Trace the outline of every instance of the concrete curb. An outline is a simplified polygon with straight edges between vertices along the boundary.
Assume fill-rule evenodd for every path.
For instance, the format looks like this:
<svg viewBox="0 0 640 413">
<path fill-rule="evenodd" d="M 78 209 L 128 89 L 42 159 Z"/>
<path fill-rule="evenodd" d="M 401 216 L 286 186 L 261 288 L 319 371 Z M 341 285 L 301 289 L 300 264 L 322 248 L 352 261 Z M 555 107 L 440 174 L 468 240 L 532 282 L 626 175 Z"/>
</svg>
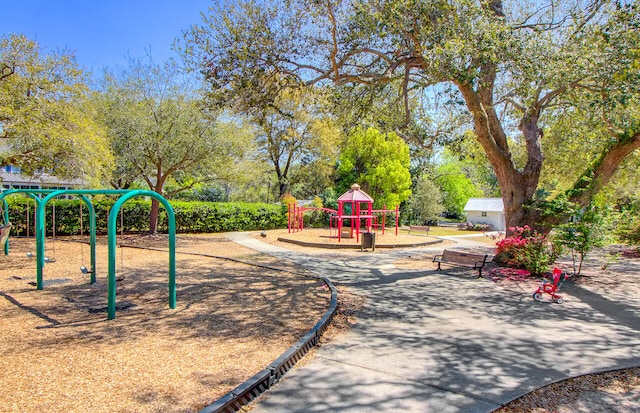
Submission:
<svg viewBox="0 0 640 413">
<path fill-rule="evenodd" d="M 334 249 L 361 249 L 361 245 L 357 244 L 330 244 L 302 241 L 279 237 L 278 241 L 292 244 L 307 247 Z M 445 242 L 441 239 L 438 240 L 404 244 L 375 244 L 375 249 L 385 249 L 408 248 L 436 245 Z"/>
</svg>

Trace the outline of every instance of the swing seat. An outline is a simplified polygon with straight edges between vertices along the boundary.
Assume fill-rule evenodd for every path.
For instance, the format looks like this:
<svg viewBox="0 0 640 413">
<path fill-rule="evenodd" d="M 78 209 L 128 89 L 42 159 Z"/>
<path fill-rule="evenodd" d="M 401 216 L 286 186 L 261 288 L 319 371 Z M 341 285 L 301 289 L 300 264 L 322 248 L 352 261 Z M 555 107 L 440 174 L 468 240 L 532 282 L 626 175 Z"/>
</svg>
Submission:
<svg viewBox="0 0 640 413">
<path fill-rule="evenodd" d="M 4 247 L 7 241 L 12 225 L 10 222 L 0 227 L 0 247 Z"/>
<path fill-rule="evenodd" d="M 80 271 L 84 274 L 90 274 L 94 272 L 92 271 L 90 271 L 86 266 L 82 265 L 80 268 Z"/>
<path fill-rule="evenodd" d="M 56 262 L 56 259 L 52 257 L 45 257 L 44 260 L 45 263 L 52 263 Z M 27 252 L 26 255 L 26 257 L 30 259 L 34 258 L 34 254 L 31 252 Z"/>
</svg>

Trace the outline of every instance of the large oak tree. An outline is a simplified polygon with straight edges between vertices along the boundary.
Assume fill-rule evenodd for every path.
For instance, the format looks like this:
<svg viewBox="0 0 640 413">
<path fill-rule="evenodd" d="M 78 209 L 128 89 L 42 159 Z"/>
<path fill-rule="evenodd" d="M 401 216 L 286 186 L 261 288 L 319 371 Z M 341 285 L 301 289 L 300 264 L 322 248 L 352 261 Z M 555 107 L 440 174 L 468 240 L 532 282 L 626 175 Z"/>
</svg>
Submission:
<svg viewBox="0 0 640 413">
<path fill-rule="evenodd" d="M 598 121 L 599 152 L 584 164 L 579 175 L 565 192 L 570 201 L 585 205 L 608 182 L 620 163 L 640 146 L 640 128 L 638 120 L 639 34 L 639 5 L 635 2 L 600 0 L 575 1 L 555 0 L 542 1 L 458 0 L 345 0 L 297 1 L 280 2 L 238 1 L 234 5 L 211 9 L 202 24 L 187 32 L 181 47 L 184 56 L 205 75 L 215 90 L 224 91 L 229 96 L 250 96 L 253 102 L 266 102 L 280 83 L 271 81 L 276 77 L 307 85 L 351 85 L 353 93 L 378 92 L 386 88 L 396 88 L 399 103 L 404 104 L 408 124 L 412 103 L 450 88 L 450 104 L 463 106 L 474 131 L 474 138 L 484 151 L 495 172 L 504 202 L 508 226 L 537 223 L 541 217 L 535 208 L 526 208 L 534 201 L 544 161 L 543 146 L 546 118 L 562 111 L 567 117 L 582 111 Z M 525 153 L 522 162 L 515 158 L 513 153 Z M 522 151 L 514 151 L 514 144 L 523 147 Z"/>
</svg>

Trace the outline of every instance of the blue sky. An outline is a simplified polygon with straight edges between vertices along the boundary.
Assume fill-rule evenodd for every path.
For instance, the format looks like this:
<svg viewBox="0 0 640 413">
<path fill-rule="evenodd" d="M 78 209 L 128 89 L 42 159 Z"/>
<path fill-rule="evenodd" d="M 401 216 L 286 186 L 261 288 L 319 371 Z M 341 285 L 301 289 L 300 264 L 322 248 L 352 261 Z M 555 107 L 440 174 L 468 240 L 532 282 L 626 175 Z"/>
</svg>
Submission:
<svg viewBox="0 0 640 413">
<path fill-rule="evenodd" d="M 18 0 L 3 2 L 0 25 L 3 34 L 21 33 L 34 40 L 47 50 L 66 49 L 74 52 L 79 65 L 98 74 L 103 67 L 126 66 L 126 56 L 143 57 L 149 49 L 154 60 L 159 63 L 177 55 L 170 50 L 174 39 L 190 26 L 201 22 L 200 12 L 206 12 L 213 0 Z"/>
</svg>

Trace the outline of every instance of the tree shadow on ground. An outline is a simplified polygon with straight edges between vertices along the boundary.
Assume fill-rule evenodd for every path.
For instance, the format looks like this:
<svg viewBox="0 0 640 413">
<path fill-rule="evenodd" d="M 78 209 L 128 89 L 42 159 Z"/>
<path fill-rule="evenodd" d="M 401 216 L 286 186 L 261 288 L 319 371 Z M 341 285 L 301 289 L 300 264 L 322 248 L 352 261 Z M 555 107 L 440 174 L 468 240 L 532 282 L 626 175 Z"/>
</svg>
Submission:
<svg viewBox="0 0 640 413">
<path fill-rule="evenodd" d="M 281 397 L 267 397 L 259 402 L 269 411 L 284 409 L 293 412 L 312 411 L 490 411 L 508 401 L 543 385 L 566 377 L 640 363 L 640 319 L 628 310 L 637 304 L 632 300 L 621 302 L 579 287 L 564 290 L 565 304 L 532 301 L 531 292 L 517 293 L 487 280 L 470 277 L 468 271 L 449 271 L 363 270 L 341 273 L 340 268 L 326 269 L 342 285 L 348 285 L 367 298 L 367 304 L 360 313 L 354 329 L 345 337 L 323 347 L 318 355 L 318 362 L 297 371 L 272 391 Z M 350 268 L 358 268 L 358 263 L 351 261 Z"/>
</svg>

